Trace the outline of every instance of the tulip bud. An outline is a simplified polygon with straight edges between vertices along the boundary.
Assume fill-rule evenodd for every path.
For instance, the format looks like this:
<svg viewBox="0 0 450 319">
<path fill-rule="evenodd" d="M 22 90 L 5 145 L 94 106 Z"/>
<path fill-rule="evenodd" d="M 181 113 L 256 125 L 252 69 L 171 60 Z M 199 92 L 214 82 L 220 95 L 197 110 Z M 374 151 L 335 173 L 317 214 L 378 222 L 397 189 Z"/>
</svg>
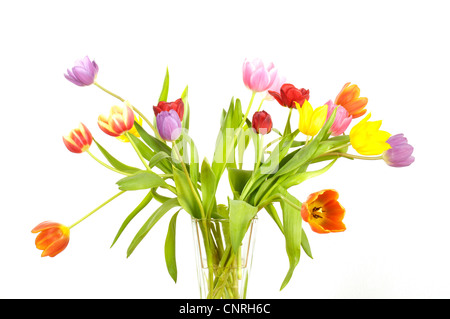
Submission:
<svg viewBox="0 0 450 319">
<path fill-rule="evenodd" d="M 94 83 L 99 69 L 95 61 L 91 61 L 88 56 L 87 56 L 82 59 L 75 62 L 75 66 L 71 70 L 67 69 L 67 74 L 64 74 L 65 78 L 71 82 L 79 86 L 88 86 Z"/>
<path fill-rule="evenodd" d="M 280 93 L 270 90 L 267 92 L 271 95 L 276 99 L 281 106 L 292 108 L 296 108 L 295 101 L 301 107 L 305 100 L 309 100 L 310 96 L 309 94 L 309 90 L 303 89 L 305 88 L 297 89 L 293 84 L 284 83 L 280 89 Z"/>
<path fill-rule="evenodd" d="M 91 133 L 83 123 L 79 123 L 79 128 L 73 130 L 67 135 L 63 137 L 63 141 L 68 150 L 74 153 L 81 153 L 89 149 L 93 139 Z"/>
<path fill-rule="evenodd" d="M 47 256 L 51 257 L 55 256 L 64 250 L 67 246 L 69 242 L 70 234 L 70 230 L 68 227 L 61 224 L 49 221 L 46 221 L 41 223 L 32 229 L 31 233 L 39 233 L 36 238 L 35 242 L 36 248 L 43 251 L 41 255 L 43 257 Z"/>
<path fill-rule="evenodd" d="M 167 141 L 172 141 L 177 140 L 181 133 L 181 122 L 177 112 L 173 109 L 169 111 L 163 111 L 158 114 L 156 118 L 158 131 L 161 138 Z"/>
<path fill-rule="evenodd" d="M 267 134 L 271 131 L 273 123 L 271 117 L 268 113 L 264 111 L 259 111 L 261 112 L 255 112 L 252 119 L 252 127 L 255 132 L 263 135 Z"/>
<path fill-rule="evenodd" d="M 101 130 L 107 134 L 116 137 L 132 129 L 134 124 L 134 113 L 127 102 L 126 102 L 124 107 L 114 106 L 111 109 L 109 115 L 100 115 L 98 119 L 98 124 Z"/>
<path fill-rule="evenodd" d="M 183 120 L 184 112 L 184 104 L 181 98 L 173 102 L 170 102 L 160 101 L 157 106 L 154 106 L 153 108 L 155 116 L 156 116 L 163 111 L 167 111 L 168 112 L 171 110 L 175 110 L 177 113 L 181 122 Z"/>
<path fill-rule="evenodd" d="M 386 163 L 390 166 L 395 167 L 403 167 L 408 166 L 413 163 L 415 159 L 412 155 L 414 148 L 410 145 L 406 139 L 403 134 L 398 134 L 390 137 L 386 142 L 392 147 L 383 153 L 383 158 Z"/>
</svg>

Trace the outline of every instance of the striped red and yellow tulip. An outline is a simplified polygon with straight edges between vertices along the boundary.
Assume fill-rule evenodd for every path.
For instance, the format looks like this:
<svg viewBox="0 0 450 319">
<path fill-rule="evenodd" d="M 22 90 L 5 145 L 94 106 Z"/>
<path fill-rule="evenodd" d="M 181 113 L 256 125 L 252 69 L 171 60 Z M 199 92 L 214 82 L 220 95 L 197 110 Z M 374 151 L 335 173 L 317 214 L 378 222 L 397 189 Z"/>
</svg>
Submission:
<svg viewBox="0 0 450 319">
<path fill-rule="evenodd" d="M 63 141 L 68 150 L 74 153 L 81 153 L 88 150 L 91 145 L 93 140 L 91 132 L 88 129 L 83 123 L 80 123 L 78 128 L 74 129 L 67 135 L 63 137 Z"/>
<path fill-rule="evenodd" d="M 110 110 L 110 114 L 103 114 L 98 117 L 98 124 L 101 130 L 107 134 L 111 136 L 117 137 L 128 131 L 132 130 L 134 123 L 134 113 L 128 103 L 123 106 L 113 106 Z"/>
</svg>

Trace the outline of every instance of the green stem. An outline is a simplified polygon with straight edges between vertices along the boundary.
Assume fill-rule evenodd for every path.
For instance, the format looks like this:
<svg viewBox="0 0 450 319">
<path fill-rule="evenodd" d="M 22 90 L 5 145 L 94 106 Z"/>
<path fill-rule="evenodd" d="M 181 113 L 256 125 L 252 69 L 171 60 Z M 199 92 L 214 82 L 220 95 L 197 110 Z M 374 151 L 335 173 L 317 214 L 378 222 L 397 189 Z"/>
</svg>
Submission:
<svg viewBox="0 0 450 319">
<path fill-rule="evenodd" d="M 349 142 L 347 143 L 346 143 L 342 145 L 338 146 L 334 148 L 329 149 L 327 152 L 327 153 L 335 151 L 346 147 L 351 145 L 351 143 Z"/>
<path fill-rule="evenodd" d="M 261 108 L 264 101 L 265 101 L 264 97 L 261 101 L 257 110 L 257 112 L 259 112 Z"/>
<path fill-rule="evenodd" d="M 103 203 L 92 211 L 76 222 L 70 226 L 69 225 L 69 229 L 73 228 L 75 226 L 88 217 L 113 200 L 125 192 L 127 191 L 121 191 Z"/>
<path fill-rule="evenodd" d="M 125 132 L 124 134 L 128 139 L 135 150 L 140 159 L 148 171 L 151 171 L 151 169 L 148 165 L 146 160 L 143 157 L 138 148 L 131 137 L 129 132 Z"/>
<path fill-rule="evenodd" d="M 241 128 L 244 124 L 250 111 L 251 107 L 253 103 L 254 98 L 256 94 L 256 92 L 254 91 L 252 91 L 252 95 L 248 106 L 245 114 L 242 120 L 242 121 L 239 126 L 238 129 Z"/>
<path fill-rule="evenodd" d="M 149 120 L 145 117 L 143 113 L 138 110 L 137 108 L 130 104 L 130 105 L 135 112 L 139 114 L 139 115 L 150 127 L 155 133 L 156 135 L 157 131 L 156 129 Z M 95 81 L 94 84 L 95 85 L 99 88 L 105 92 L 118 99 L 122 102 L 125 102 L 125 99 L 124 99 L 118 95 L 108 90 Z"/>
<path fill-rule="evenodd" d="M 256 164 L 254 170 L 256 171 L 260 165 L 261 163 L 261 158 L 263 154 L 262 150 L 263 140 L 264 135 L 261 134 L 261 136 L 257 136 L 256 155 Z M 259 133 L 258 135 L 260 135 Z"/>
<path fill-rule="evenodd" d="M 326 156 L 339 156 L 349 158 L 365 160 L 380 160 L 384 158 L 381 155 L 372 157 L 355 155 L 346 153 L 336 152 L 327 152 L 317 157 Z"/>
<path fill-rule="evenodd" d="M 95 160 L 103 166 L 111 170 L 120 174 L 122 174 L 128 176 L 132 175 L 133 174 L 126 173 L 119 170 L 113 167 L 108 165 L 102 161 L 100 160 L 95 156 L 88 150 L 86 152 Z"/>
</svg>

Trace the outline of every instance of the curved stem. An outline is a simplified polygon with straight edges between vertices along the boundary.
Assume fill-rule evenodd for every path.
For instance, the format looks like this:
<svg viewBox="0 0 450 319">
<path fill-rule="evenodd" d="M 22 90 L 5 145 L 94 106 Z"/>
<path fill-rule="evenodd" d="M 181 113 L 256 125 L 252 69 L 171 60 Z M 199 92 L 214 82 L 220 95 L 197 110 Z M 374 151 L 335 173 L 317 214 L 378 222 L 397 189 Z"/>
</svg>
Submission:
<svg viewBox="0 0 450 319">
<path fill-rule="evenodd" d="M 125 192 L 127 191 L 121 191 L 106 201 L 89 213 L 76 222 L 70 226 L 69 225 L 69 229 L 73 228 L 75 226 L 88 217 L 113 200 Z"/>
<path fill-rule="evenodd" d="M 122 174 L 128 176 L 132 175 L 133 174 L 126 173 L 119 170 L 113 167 L 108 165 L 102 161 L 100 160 L 95 156 L 88 150 L 85 151 L 95 160 L 103 166 L 111 170 L 120 174 Z"/>
<path fill-rule="evenodd" d="M 242 121 L 239 126 L 238 129 L 242 127 L 246 121 L 248 115 L 250 111 L 251 107 L 253 103 L 254 98 L 256 94 L 256 92 L 254 91 L 252 91 L 252 95 L 248 106 L 245 114 L 242 120 Z"/>
<path fill-rule="evenodd" d="M 265 99 L 264 97 L 261 101 L 257 110 L 257 112 L 259 112 L 261 108 L 263 103 L 265 100 Z"/>
<path fill-rule="evenodd" d="M 372 157 L 355 155 L 346 153 L 336 152 L 327 152 L 317 157 L 326 156 L 339 156 L 349 158 L 367 160 L 380 160 L 384 158 L 381 155 Z"/>
<path fill-rule="evenodd" d="M 125 132 L 124 134 L 128 139 L 135 150 L 140 159 L 148 171 L 151 171 L 150 167 L 148 166 L 147 162 L 143 157 L 136 145 L 131 137 L 129 132 Z"/>
</svg>

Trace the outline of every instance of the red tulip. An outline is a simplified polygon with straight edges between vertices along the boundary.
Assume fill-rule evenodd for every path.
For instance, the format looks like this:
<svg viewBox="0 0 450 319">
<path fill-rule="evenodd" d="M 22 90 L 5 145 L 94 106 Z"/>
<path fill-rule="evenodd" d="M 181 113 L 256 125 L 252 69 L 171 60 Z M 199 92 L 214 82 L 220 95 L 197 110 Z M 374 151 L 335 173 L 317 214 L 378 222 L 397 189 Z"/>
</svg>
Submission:
<svg viewBox="0 0 450 319">
<path fill-rule="evenodd" d="M 46 221 L 41 223 L 32 229 L 31 233 L 39 233 L 36 238 L 35 242 L 36 248 L 43 251 L 41 255 L 43 257 L 47 256 L 51 257 L 55 256 L 64 250 L 67 246 L 69 242 L 70 234 L 70 230 L 68 227 L 58 223 L 49 221 Z"/>
<path fill-rule="evenodd" d="M 271 131 L 273 123 L 271 117 L 268 113 L 264 111 L 259 111 L 261 112 L 255 112 L 252 119 L 252 127 L 256 133 L 263 135 L 269 133 Z"/>
<path fill-rule="evenodd" d="M 280 89 L 280 93 L 273 91 L 269 91 L 267 92 L 276 99 L 280 105 L 291 108 L 296 108 L 295 102 L 302 106 L 305 100 L 309 100 L 309 91 L 303 88 L 297 89 L 294 85 L 286 83 L 282 85 Z"/>
<path fill-rule="evenodd" d="M 165 111 L 169 112 L 172 109 L 176 111 L 181 122 L 183 120 L 184 112 L 184 104 L 181 98 L 180 98 L 173 102 L 170 102 L 160 101 L 157 106 L 154 106 L 153 108 L 155 116 L 157 116 L 160 112 Z"/>
</svg>

